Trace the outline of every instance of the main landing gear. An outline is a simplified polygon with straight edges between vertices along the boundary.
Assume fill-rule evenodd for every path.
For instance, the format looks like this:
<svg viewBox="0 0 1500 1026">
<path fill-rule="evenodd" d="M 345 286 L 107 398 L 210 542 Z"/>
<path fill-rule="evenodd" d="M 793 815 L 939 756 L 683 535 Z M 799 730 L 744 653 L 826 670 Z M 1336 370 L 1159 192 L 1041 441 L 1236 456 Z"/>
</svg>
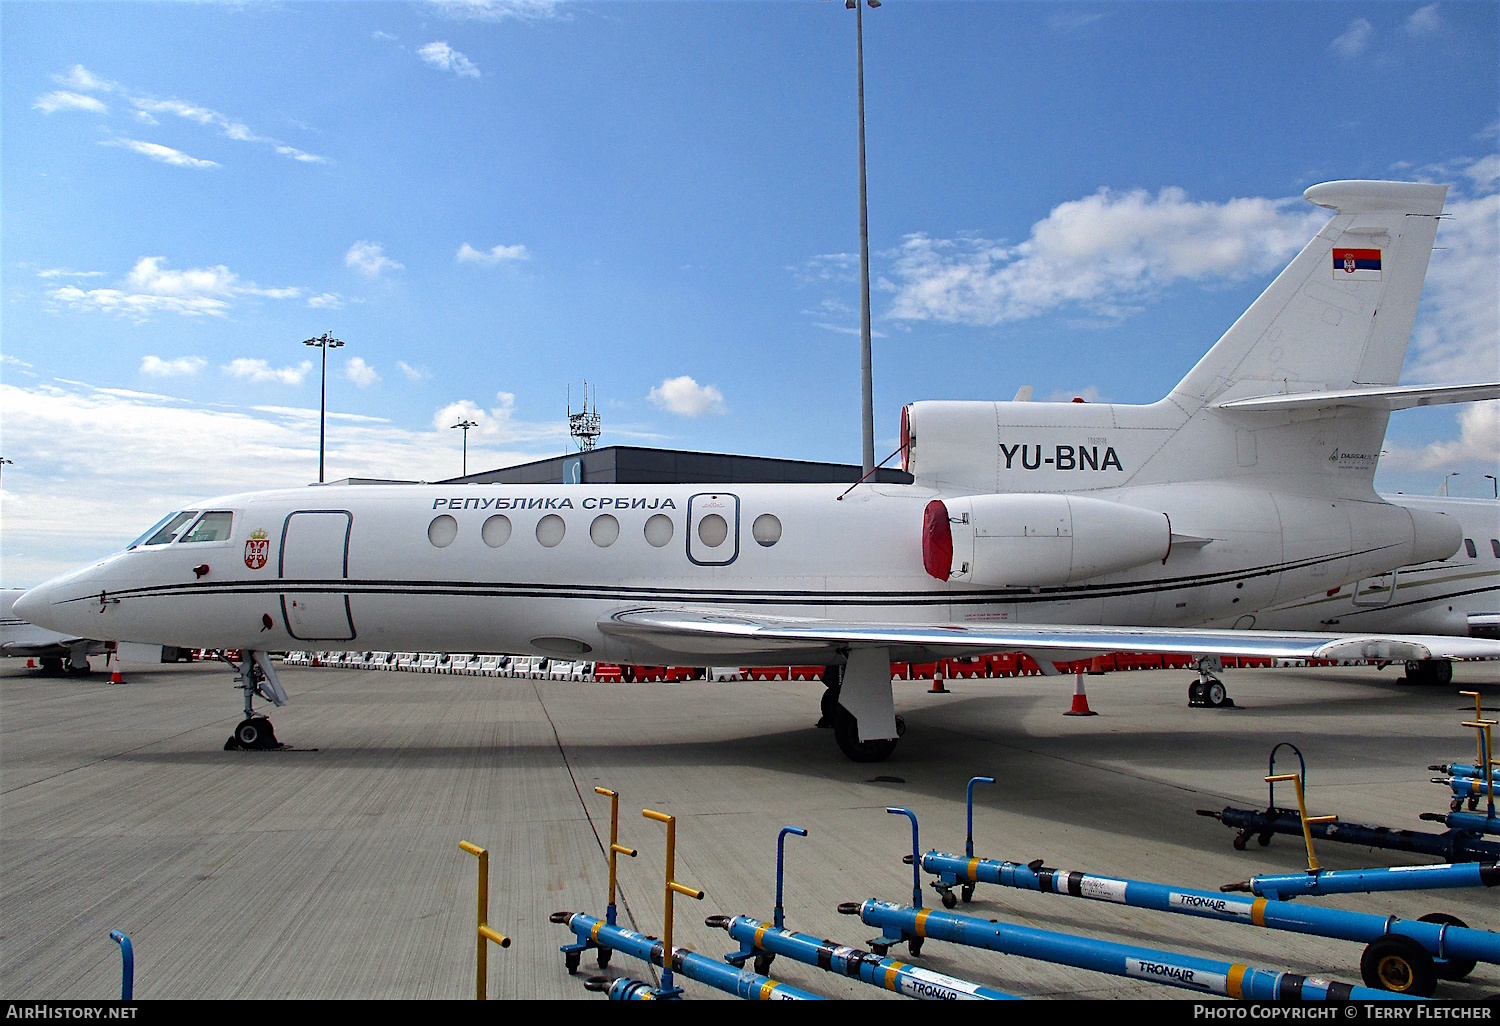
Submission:
<svg viewBox="0 0 1500 1026">
<path fill-rule="evenodd" d="M 859 740 L 858 719 L 839 703 L 845 666 L 831 665 L 824 668 L 825 691 L 821 699 L 820 708 L 822 715 L 816 726 L 833 730 L 836 743 L 845 756 L 854 762 L 868 763 L 885 761 L 893 752 L 906 729 L 904 718 L 899 715 L 895 716 L 897 738 Z"/>
<path fill-rule="evenodd" d="M 1217 657 L 1199 659 L 1199 679 L 1190 684 L 1188 694 L 1190 707 L 1199 708 L 1233 708 L 1236 704 L 1228 694 L 1225 685 L 1214 675 L 1214 671 L 1222 672 L 1222 664 Z"/>
<path fill-rule="evenodd" d="M 1452 683 L 1453 667 L 1451 660 L 1413 660 L 1405 662 L 1405 682 L 1411 684 L 1445 686 Z"/>
<path fill-rule="evenodd" d="M 235 670 L 236 688 L 244 691 L 244 717 L 224 745 L 226 751 L 243 749 L 264 750 L 276 750 L 288 747 L 277 740 L 270 719 L 254 710 L 253 701 L 256 694 L 277 706 L 286 705 L 287 698 L 265 653 L 244 651 L 242 664 L 237 664 L 225 657 L 220 657 Z"/>
</svg>

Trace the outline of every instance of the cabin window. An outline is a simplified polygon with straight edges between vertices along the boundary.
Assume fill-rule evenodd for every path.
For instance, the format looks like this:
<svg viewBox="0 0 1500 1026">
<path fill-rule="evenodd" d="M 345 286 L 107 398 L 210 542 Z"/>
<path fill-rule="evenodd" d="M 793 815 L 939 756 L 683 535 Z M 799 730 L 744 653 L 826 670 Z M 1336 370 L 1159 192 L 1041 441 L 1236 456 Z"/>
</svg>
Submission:
<svg viewBox="0 0 1500 1026">
<path fill-rule="evenodd" d="M 483 541 L 492 548 L 497 548 L 505 544 L 512 532 L 512 525 L 508 517 L 501 515 L 493 515 L 484 522 L 481 532 Z"/>
<path fill-rule="evenodd" d="M 186 511 L 175 515 L 150 537 L 144 544 L 148 546 L 166 544 L 173 541 L 181 528 L 196 516 L 196 511 Z"/>
<path fill-rule="evenodd" d="M 1490 539 L 1491 548 L 1495 558 L 1500 559 L 1500 539 Z"/>
<path fill-rule="evenodd" d="M 756 518 L 752 526 L 752 535 L 755 541 L 762 546 L 768 547 L 778 543 L 782 533 L 782 524 L 774 514 L 764 513 Z"/>
<path fill-rule="evenodd" d="M 724 543 L 728 534 L 728 526 L 726 520 L 718 514 L 708 514 L 699 521 L 698 532 L 701 541 L 710 548 L 714 548 Z"/>
<path fill-rule="evenodd" d="M 664 514 L 656 514 L 648 518 L 644 526 L 644 534 L 647 541 L 653 546 L 659 548 L 664 546 L 671 541 L 674 531 L 672 519 Z"/>
<path fill-rule="evenodd" d="M 566 530 L 566 525 L 562 518 L 555 514 L 548 514 L 539 520 L 536 527 L 536 538 L 543 546 L 551 548 L 556 546 L 563 540 Z"/>
<path fill-rule="evenodd" d="M 594 519 L 590 527 L 590 538 L 598 547 L 607 547 L 611 545 L 618 539 L 620 531 L 618 520 L 611 514 L 602 514 Z"/>
<path fill-rule="evenodd" d="M 209 511 L 204 514 L 181 539 L 182 543 L 226 541 L 231 537 L 232 513 L 228 511 Z"/>
<path fill-rule="evenodd" d="M 429 540 L 435 547 L 443 548 L 448 546 L 455 540 L 458 530 L 457 520 L 450 515 L 444 514 L 432 519 L 427 532 Z"/>
<path fill-rule="evenodd" d="M 1477 558 L 1477 549 L 1473 540 L 1465 537 L 1464 542 L 1465 550 L 1469 558 Z"/>
</svg>

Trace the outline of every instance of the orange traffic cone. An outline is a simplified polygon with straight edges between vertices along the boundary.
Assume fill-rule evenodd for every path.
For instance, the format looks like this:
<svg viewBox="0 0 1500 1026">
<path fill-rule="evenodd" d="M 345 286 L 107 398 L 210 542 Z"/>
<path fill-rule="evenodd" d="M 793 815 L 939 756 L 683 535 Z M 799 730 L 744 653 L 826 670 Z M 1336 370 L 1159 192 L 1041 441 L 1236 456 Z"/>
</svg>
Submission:
<svg viewBox="0 0 1500 1026">
<path fill-rule="evenodd" d="M 1076 675 L 1075 689 L 1070 710 L 1063 714 L 1067 716 L 1093 716 L 1098 714 L 1090 710 L 1088 703 L 1084 685 L 1084 676 L 1081 672 Z"/>
<path fill-rule="evenodd" d="M 109 662 L 111 669 L 111 674 L 109 683 L 113 685 L 126 683 L 122 674 L 117 654 L 111 654 Z"/>
<path fill-rule="evenodd" d="M 928 694 L 947 694 L 951 693 L 944 687 L 944 680 L 941 663 L 934 670 L 934 674 L 932 686 L 929 690 Z"/>
</svg>

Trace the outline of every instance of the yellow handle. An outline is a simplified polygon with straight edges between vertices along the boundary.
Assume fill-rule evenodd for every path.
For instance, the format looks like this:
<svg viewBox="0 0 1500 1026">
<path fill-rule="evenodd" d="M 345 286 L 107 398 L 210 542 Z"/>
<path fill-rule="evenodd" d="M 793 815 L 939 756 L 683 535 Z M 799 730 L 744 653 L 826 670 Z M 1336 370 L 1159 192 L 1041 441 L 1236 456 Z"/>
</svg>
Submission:
<svg viewBox="0 0 1500 1026">
<path fill-rule="evenodd" d="M 636 857 L 638 853 L 636 849 L 625 847 L 612 842 L 610 850 L 615 853 L 625 855 L 632 858 Z"/>
<path fill-rule="evenodd" d="M 1291 774 L 1284 774 L 1264 777 L 1266 783 L 1297 781 L 1296 780 L 1300 779 L 1300 774 L 1293 773 Z"/>
<path fill-rule="evenodd" d="M 487 925 L 480 925 L 478 931 L 481 936 L 500 945 L 503 948 L 508 948 L 512 942 L 510 938 L 494 930 Z"/>
<path fill-rule="evenodd" d="M 617 797 L 617 793 L 607 788 L 596 786 L 594 789 L 595 793 L 605 796 L 612 797 Z"/>
<path fill-rule="evenodd" d="M 697 900 L 701 900 L 705 896 L 705 891 L 690 888 L 674 880 L 669 882 L 669 887 L 674 891 Z"/>
<path fill-rule="evenodd" d="M 487 854 L 487 850 L 471 843 L 466 841 L 460 841 L 460 849 L 473 855 L 480 856 Z"/>
<path fill-rule="evenodd" d="M 671 823 L 675 821 L 675 817 L 650 809 L 643 809 L 643 817 L 663 823 Z"/>
</svg>

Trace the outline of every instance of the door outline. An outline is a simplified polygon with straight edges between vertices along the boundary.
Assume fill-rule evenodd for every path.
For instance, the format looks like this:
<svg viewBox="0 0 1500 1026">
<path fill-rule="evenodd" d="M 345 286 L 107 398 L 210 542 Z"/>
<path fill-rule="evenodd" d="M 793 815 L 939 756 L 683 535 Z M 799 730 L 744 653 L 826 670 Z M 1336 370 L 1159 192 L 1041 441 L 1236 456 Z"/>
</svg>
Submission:
<svg viewBox="0 0 1500 1026">
<path fill-rule="evenodd" d="M 349 545 L 352 532 L 352 511 L 337 509 L 308 509 L 294 511 L 288 514 L 284 522 L 278 558 L 278 579 L 285 580 L 284 566 L 287 537 L 292 519 L 300 514 L 342 514 L 346 519 L 340 580 L 348 580 Z M 302 641 L 353 641 L 357 635 L 353 622 L 349 597 L 346 591 L 343 596 L 345 618 L 348 626 L 348 637 L 301 637 L 293 629 L 290 621 L 285 592 L 279 596 L 284 624 L 290 637 Z"/>
<path fill-rule="evenodd" d="M 740 549 L 740 530 L 741 504 L 738 494 L 724 492 L 705 492 L 691 495 L 688 500 L 687 508 L 686 541 L 686 556 L 696 566 L 714 567 L 728 566 L 737 559 Z M 694 556 L 694 542 L 697 537 L 694 509 L 694 502 L 699 499 L 708 497 L 731 499 L 734 507 L 733 523 L 730 525 L 733 548 L 727 559 L 717 560 L 700 560 Z"/>
<path fill-rule="evenodd" d="M 1395 593 L 1397 584 L 1398 569 L 1394 569 L 1385 574 L 1380 574 L 1357 581 L 1352 589 L 1351 600 L 1353 605 L 1363 608 L 1380 608 L 1390 603 Z M 1384 584 L 1389 577 L 1389 584 L 1383 596 L 1376 601 L 1361 601 L 1361 589 L 1368 584 L 1373 585 Z"/>
</svg>

